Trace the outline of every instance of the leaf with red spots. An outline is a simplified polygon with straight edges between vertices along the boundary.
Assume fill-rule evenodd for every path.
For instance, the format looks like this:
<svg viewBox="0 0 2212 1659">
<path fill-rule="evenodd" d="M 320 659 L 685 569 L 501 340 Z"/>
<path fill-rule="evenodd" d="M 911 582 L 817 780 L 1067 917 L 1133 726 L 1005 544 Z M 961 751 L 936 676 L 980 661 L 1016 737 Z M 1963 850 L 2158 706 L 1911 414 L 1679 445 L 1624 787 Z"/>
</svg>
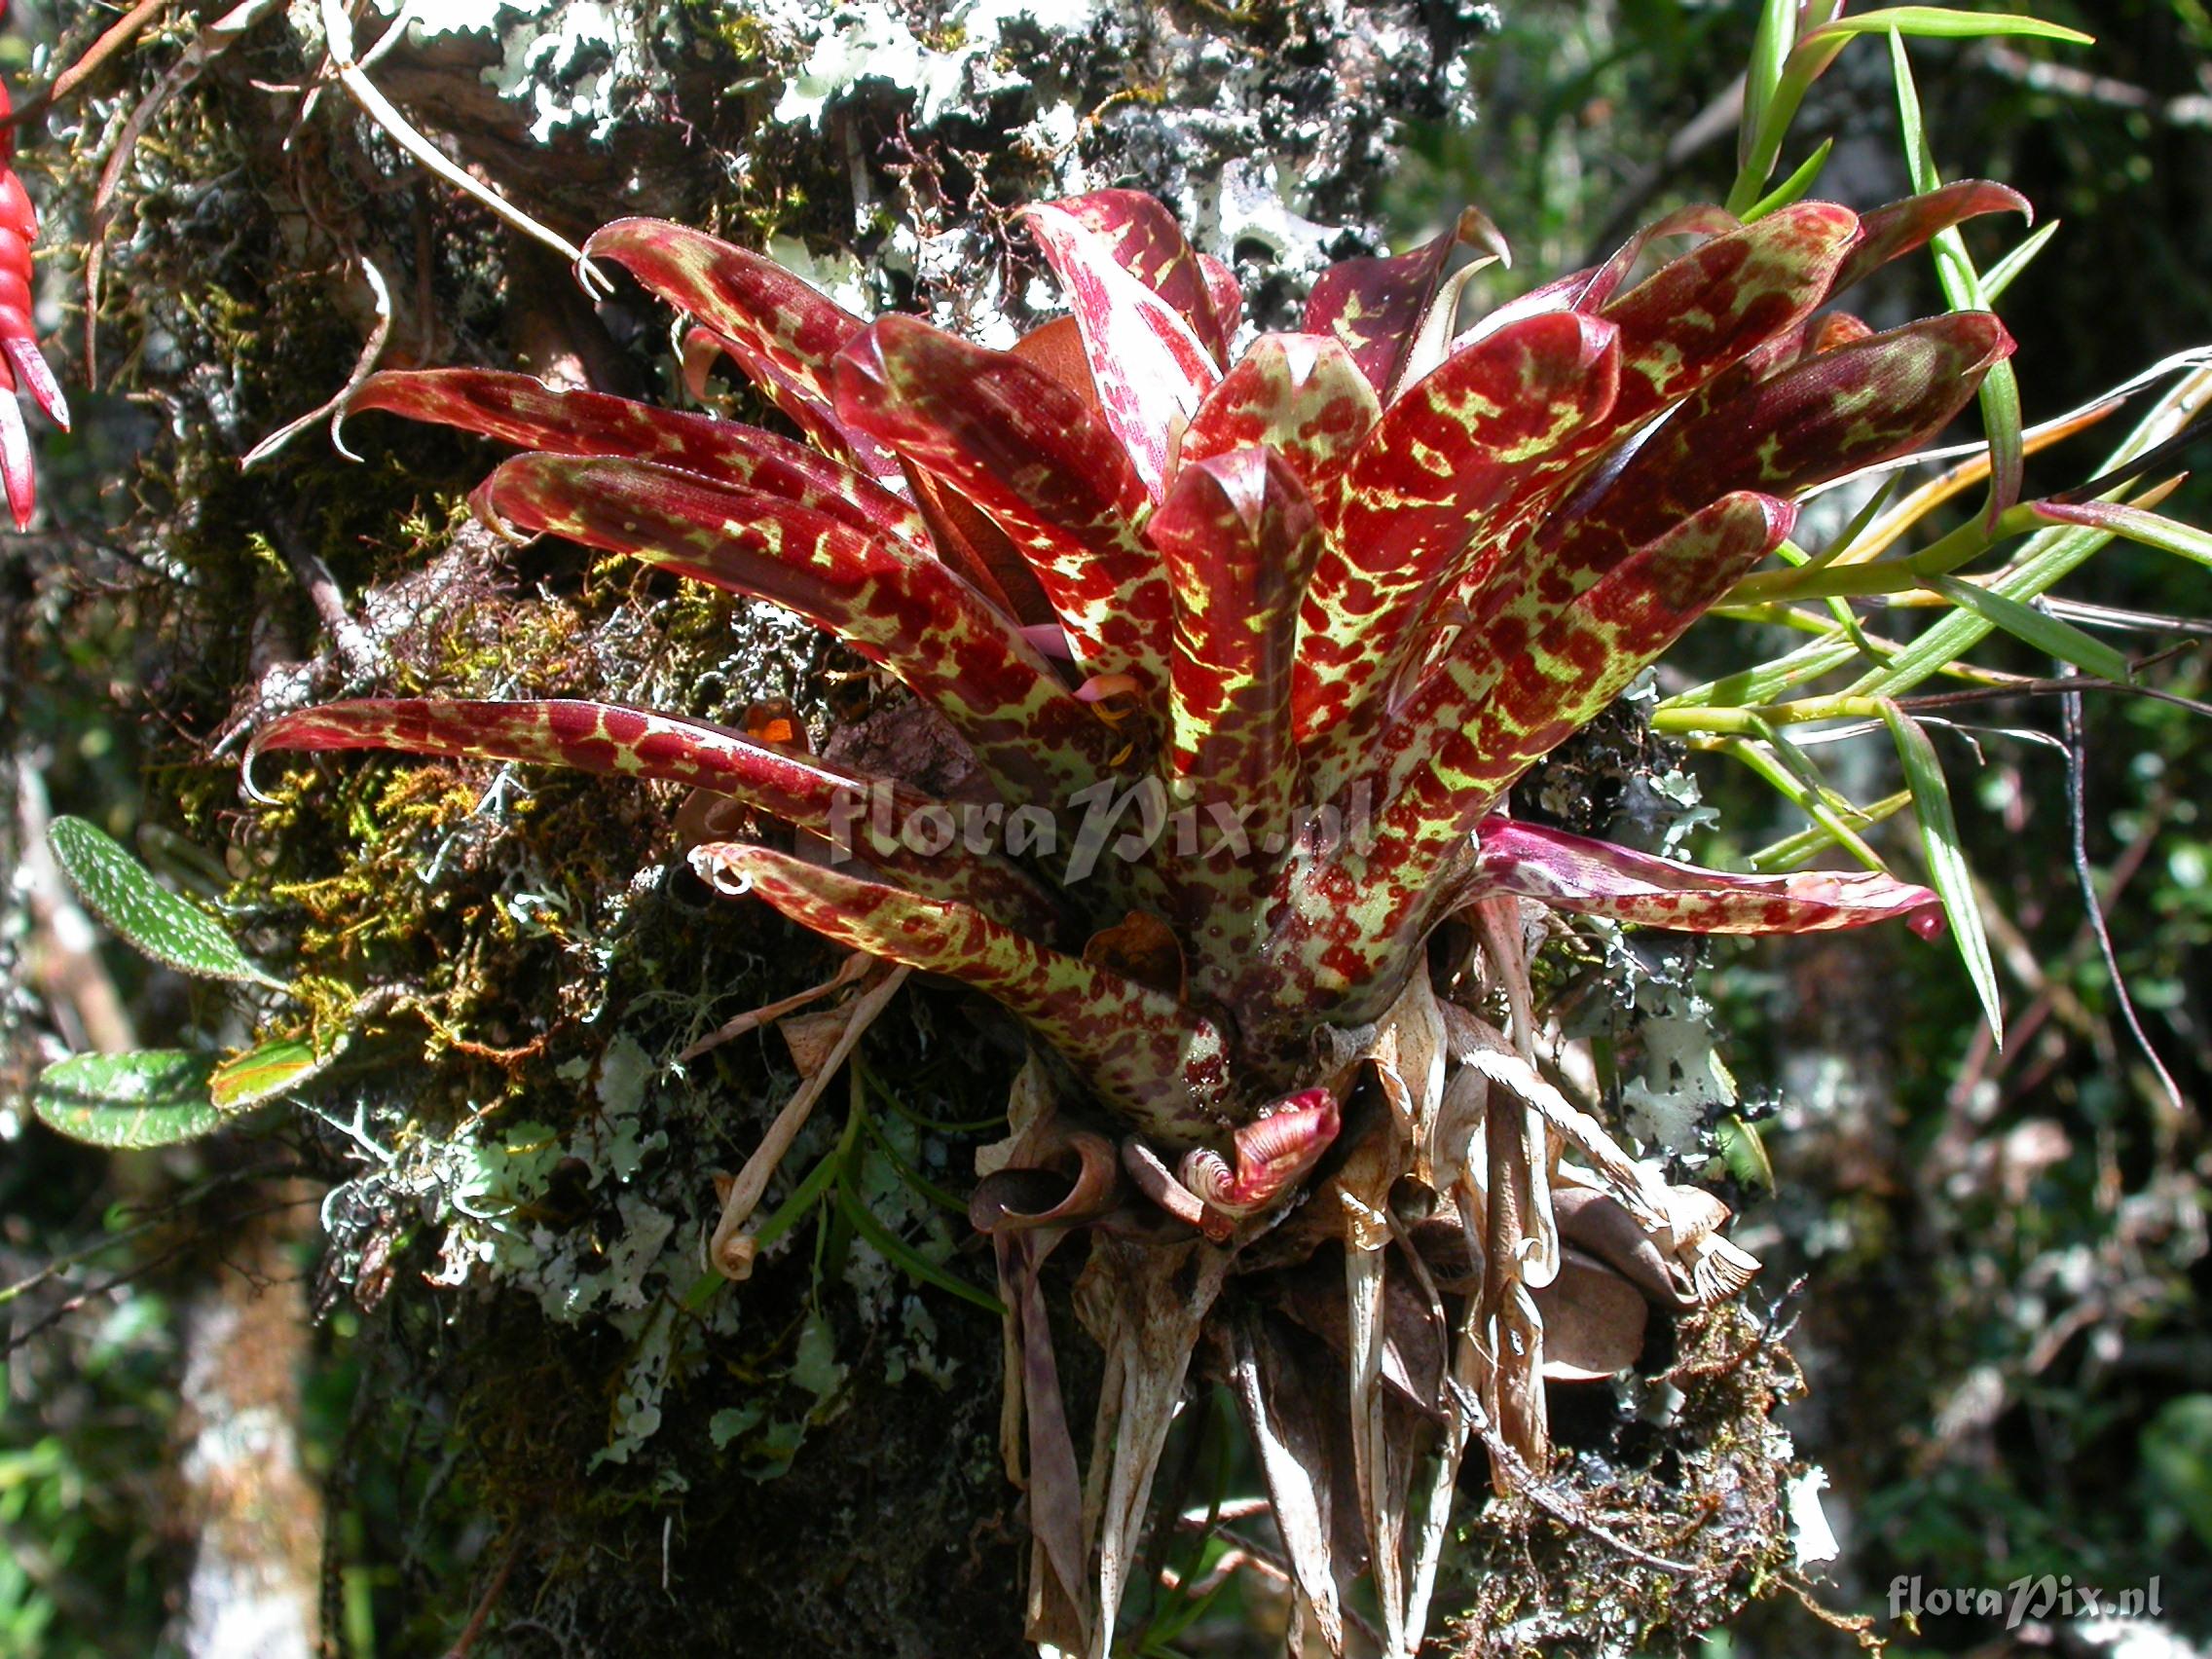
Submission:
<svg viewBox="0 0 2212 1659">
<path fill-rule="evenodd" d="M 924 810 L 949 815 L 956 810 L 911 788 L 685 718 L 584 700 L 372 699 L 340 702 L 281 717 L 257 732 L 245 762 L 264 750 L 321 751 L 378 749 L 435 756 L 560 765 L 597 774 L 671 783 L 732 797 L 859 856 L 918 893 L 971 903 L 1013 926 L 1049 931 L 1057 912 L 1035 879 L 1002 859 L 966 854 L 927 856 L 900 838 Z"/>
<path fill-rule="evenodd" d="M 2013 343 L 1994 316 L 1955 312 L 1812 355 L 1765 381 L 1744 386 L 1733 377 L 1715 384 L 1654 432 L 1617 474 L 1543 528 L 1515 566 L 1500 569 L 1471 607 L 1478 635 L 1491 618 L 1534 601 L 1533 618 L 1572 602 L 1628 552 L 1726 492 L 1749 489 L 1788 497 L 1917 447 L 1941 429 L 1970 401 L 1987 369 L 2009 353 Z"/>
<path fill-rule="evenodd" d="M 493 521 L 532 533 L 548 532 L 672 570 L 679 574 L 782 605 L 833 633 L 862 654 L 887 668 L 963 731 L 982 767 L 1010 802 L 1055 799 L 1097 781 L 1110 733 L 1063 686 L 1012 622 L 935 558 L 787 500 L 640 461 L 535 455 L 509 461 L 479 488 L 473 501 Z"/>
<path fill-rule="evenodd" d="M 694 471 L 719 482 L 756 490 L 927 547 L 929 533 L 912 505 L 855 470 L 793 441 L 753 426 L 583 390 L 558 390 L 525 375 L 469 369 L 385 372 L 369 379 L 350 406 L 350 412 L 384 410 L 415 420 L 452 426 L 532 450 L 568 455 L 628 458 Z"/>
<path fill-rule="evenodd" d="M 1740 230 L 1713 238 L 1601 307 L 1598 313 L 1619 329 L 1623 378 L 1614 419 L 1631 430 L 1702 387 L 1765 342 L 1792 328 L 1828 297 L 1834 275 L 1860 230 L 1856 214 L 1831 203 L 1797 203 Z"/>
<path fill-rule="evenodd" d="M 1108 189 L 1049 203 L 1091 231 L 1111 257 L 1182 316 L 1218 363 L 1226 360 L 1231 338 L 1240 317 L 1241 295 L 1232 273 L 1196 253 L 1172 212 L 1155 197 L 1132 189 Z"/>
<path fill-rule="evenodd" d="M 1174 1144 L 1188 1144 L 1218 1131 L 1227 1095 L 1227 1055 L 1221 1033 L 1210 1021 L 1170 997 L 1010 930 L 969 905 L 925 898 L 754 846 L 730 842 L 697 848 L 692 861 L 711 882 L 741 881 L 793 920 L 842 944 L 966 983 L 1001 1002 L 1072 1065 L 1081 1081 L 1145 1132 Z"/>
<path fill-rule="evenodd" d="M 662 220 L 630 217 L 607 225 L 587 240 L 585 253 L 623 265 L 647 288 L 702 324 L 771 400 L 832 453 L 844 455 L 876 478 L 897 477 L 897 468 L 875 446 L 846 429 L 836 417 L 830 389 L 830 366 L 839 350 L 866 324 L 775 262 L 695 230 Z"/>
<path fill-rule="evenodd" d="M 1220 371 L 1188 319 L 1121 264 L 1100 237 L 1074 216 L 1051 206 L 1038 205 L 1023 214 L 1062 285 L 1078 322 L 1105 418 L 1155 501 L 1164 489 L 1177 426 L 1191 419 Z"/>
<path fill-rule="evenodd" d="M 1833 931 L 1903 917 L 1921 931 L 1942 911 L 1935 892 L 1874 871 L 1805 871 L 1766 876 L 1735 874 L 1708 869 L 1495 815 L 1480 825 L 1476 878 L 1483 892 L 1501 892 L 1540 901 L 1553 908 L 1671 930 L 1712 934 L 1775 934 Z"/>
<path fill-rule="evenodd" d="M 1145 489 L 1113 433 L 1081 395 L 1017 356 L 970 345 L 909 317 L 881 318 L 844 353 L 836 369 L 837 403 L 847 422 L 878 438 L 991 517 L 1026 557 L 1068 631 L 1077 659 L 1090 675 L 1128 674 L 1138 682 L 1151 708 L 1164 700 L 1164 639 L 1172 616 L 1168 583 L 1135 528 L 1150 503 Z"/>
</svg>

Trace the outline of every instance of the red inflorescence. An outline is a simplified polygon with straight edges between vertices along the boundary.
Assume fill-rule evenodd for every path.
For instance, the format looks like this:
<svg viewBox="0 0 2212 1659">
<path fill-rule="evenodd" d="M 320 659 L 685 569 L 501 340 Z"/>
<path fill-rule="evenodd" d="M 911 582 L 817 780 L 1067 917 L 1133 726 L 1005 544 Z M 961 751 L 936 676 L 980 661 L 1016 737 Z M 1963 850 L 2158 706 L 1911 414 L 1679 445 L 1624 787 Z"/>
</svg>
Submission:
<svg viewBox="0 0 2212 1659">
<path fill-rule="evenodd" d="M 0 390 L 9 394 L 0 398 L 0 473 L 18 529 L 27 528 L 35 507 L 35 476 L 27 434 L 16 397 L 23 389 L 64 429 L 70 423 L 65 397 L 37 346 L 33 314 L 33 263 L 30 248 L 38 234 L 37 213 L 12 163 L 15 145 L 12 101 L 4 86 L 0 86 Z M 0 19 L 5 19 L 6 0 L 0 0 Z"/>
</svg>

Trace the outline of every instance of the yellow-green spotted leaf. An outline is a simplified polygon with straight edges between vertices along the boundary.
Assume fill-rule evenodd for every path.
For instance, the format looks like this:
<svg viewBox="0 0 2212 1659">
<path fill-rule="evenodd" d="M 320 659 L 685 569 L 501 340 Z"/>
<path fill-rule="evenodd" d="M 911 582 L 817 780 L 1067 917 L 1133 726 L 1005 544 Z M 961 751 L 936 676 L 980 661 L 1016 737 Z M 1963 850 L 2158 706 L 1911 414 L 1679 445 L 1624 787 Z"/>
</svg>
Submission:
<svg viewBox="0 0 2212 1659">
<path fill-rule="evenodd" d="M 208 1085 L 216 1063 L 212 1055 L 177 1051 L 149 1051 L 111 1054 L 82 1054 L 48 1067 L 31 1090 L 31 1102 L 38 1118 L 57 1132 L 82 1142 L 116 1149 L 158 1147 L 198 1138 L 217 1129 L 231 1115 L 212 1101 Z"/>
<path fill-rule="evenodd" d="M 54 822 L 48 836 L 55 858 L 87 905 L 131 945 L 156 962 L 196 977 L 255 983 L 278 990 L 284 986 L 248 959 L 222 927 L 198 906 L 162 887 L 152 874 L 118 842 L 86 820 L 66 816 Z"/>
</svg>

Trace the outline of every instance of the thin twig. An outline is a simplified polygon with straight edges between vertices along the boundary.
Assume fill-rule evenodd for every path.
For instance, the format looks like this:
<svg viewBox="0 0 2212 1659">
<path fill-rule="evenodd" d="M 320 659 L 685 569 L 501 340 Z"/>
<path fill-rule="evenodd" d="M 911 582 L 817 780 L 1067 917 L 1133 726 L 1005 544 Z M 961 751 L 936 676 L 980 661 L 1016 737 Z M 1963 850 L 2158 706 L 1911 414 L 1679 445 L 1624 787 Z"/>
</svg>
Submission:
<svg viewBox="0 0 2212 1659">
<path fill-rule="evenodd" d="M 282 426 L 256 444 L 240 461 L 240 470 L 247 470 L 279 452 L 297 435 L 328 415 L 333 447 L 348 460 L 358 462 L 362 459 L 346 446 L 341 427 L 350 402 L 373 373 L 388 340 L 392 322 L 392 307 L 387 284 L 375 263 L 364 255 L 356 255 L 374 296 L 376 320 L 345 385 L 324 402 Z"/>
<path fill-rule="evenodd" d="M 320 0 L 331 68 L 363 111 L 404 150 L 430 171 L 475 200 L 507 224 L 565 256 L 587 287 L 600 294 L 612 293 L 612 283 L 594 266 L 581 249 L 469 174 L 430 143 L 369 79 L 354 56 L 351 23 L 342 0 Z"/>
<path fill-rule="evenodd" d="M 2187 1110 L 2175 1081 L 2148 1038 L 2120 970 L 2100 904 L 2086 847 L 2085 761 L 2082 701 L 2078 694 L 2068 693 L 2062 700 L 2068 785 L 2068 805 L 2073 867 L 2086 916 L 2093 933 L 2124 1020 L 2136 1044 L 2158 1080 L 2177 1115 Z"/>
</svg>

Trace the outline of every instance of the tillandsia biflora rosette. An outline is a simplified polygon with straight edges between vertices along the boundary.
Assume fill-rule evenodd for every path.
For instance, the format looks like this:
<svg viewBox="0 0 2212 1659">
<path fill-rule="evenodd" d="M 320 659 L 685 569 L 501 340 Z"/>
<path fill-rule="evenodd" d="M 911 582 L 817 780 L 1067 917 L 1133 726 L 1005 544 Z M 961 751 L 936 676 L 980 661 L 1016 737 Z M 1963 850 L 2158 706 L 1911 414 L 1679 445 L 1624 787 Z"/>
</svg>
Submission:
<svg viewBox="0 0 2212 1659">
<path fill-rule="evenodd" d="M 1545 908 L 1703 933 L 1788 933 L 1939 917 L 1935 894 L 1876 872 L 1729 876 L 1518 821 L 1507 809 L 1515 780 L 1600 711 L 1789 533 L 1799 493 L 1924 444 L 2011 348 L 1995 316 L 1958 312 L 1877 334 L 1826 305 L 1879 264 L 2017 196 L 1969 181 L 1865 214 L 1806 201 L 1745 224 L 1714 207 L 1671 215 L 1600 267 L 1558 278 L 1462 328 L 1463 278 L 1502 248 L 1479 214 L 1408 255 L 1345 261 L 1318 279 L 1301 332 L 1240 336 L 1237 286 L 1148 196 L 1108 190 L 1026 211 L 1074 313 L 997 351 L 899 314 L 865 322 L 763 258 L 668 222 L 619 221 L 589 243 L 689 316 L 689 365 L 728 356 L 814 441 L 474 369 L 379 375 L 354 401 L 523 446 L 476 493 L 478 513 L 518 537 L 546 532 L 795 609 L 903 682 L 964 744 L 976 783 L 948 797 L 811 754 L 795 733 L 738 732 L 665 712 L 568 701 L 355 700 L 281 717 L 260 731 L 258 749 L 372 749 L 555 763 L 687 786 L 792 825 L 792 849 L 707 835 L 689 854 L 698 870 L 871 959 L 969 983 L 1008 1007 L 1034 1037 L 1005 1142 L 986 1153 L 971 1214 L 993 1240 L 1007 1320 L 1007 1461 L 1030 1498 L 1033 1637 L 1052 1650 L 1107 1653 L 1161 1450 L 1195 1354 L 1232 1383 L 1257 1443 L 1305 1619 L 1342 1652 L 1346 1575 L 1370 1572 L 1389 1652 L 1418 1646 L 1461 1455 L 1479 1438 L 1501 1490 L 1547 1470 L 1544 1379 L 1605 1376 L 1634 1358 L 1646 1306 L 1694 1309 L 1740 1292 L 1758 1265 L 1722 1236 L 1718 1200 L 1662 1183 L 1540 1074 L 1523 941 Z M 1080 1234 L 1089 1247 L 1077 1304 L 1106 1357 L 1087 1470 L 1063 1407 L 1039 1273 L 1049 1253 Z M 727 1193 L 717 1259 L 742 1274 L 763 1170 Z M 1345 1417 L 1325 1427 L 1298 1383 L 1299 1345 L 1331 1352 Z"/>
</svg>

